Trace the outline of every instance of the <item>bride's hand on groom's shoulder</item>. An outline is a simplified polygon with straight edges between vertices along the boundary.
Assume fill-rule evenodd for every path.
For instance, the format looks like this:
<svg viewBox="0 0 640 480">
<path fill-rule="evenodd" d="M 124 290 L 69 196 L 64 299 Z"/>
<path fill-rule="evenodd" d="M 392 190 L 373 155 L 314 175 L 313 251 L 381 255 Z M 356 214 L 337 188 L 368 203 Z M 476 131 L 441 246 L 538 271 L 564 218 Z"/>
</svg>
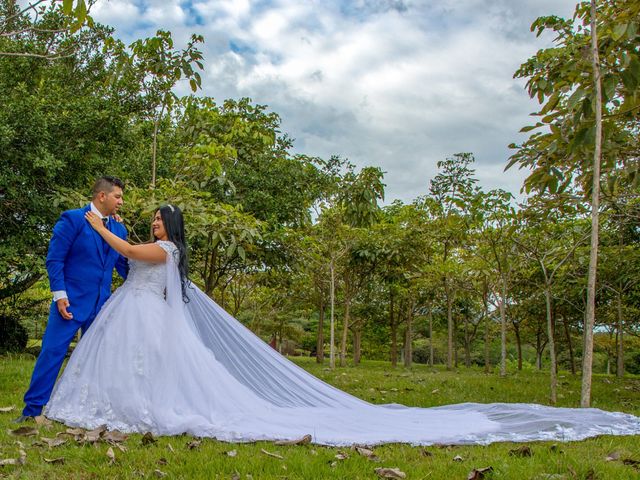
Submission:
<svg viewBox="0 0 640 480">
<path fill-rule="evenodd" d="M 85 214 L 85 218 L 93 228 L 97 231 L 98 231 L 103 228 L 105 228 L 101 218 L 97 215 L 91 211 L 87 211 Z"/>
<path fill-rule="evenodd" d="M 124 223 L 124 221 L 120 215 L 116 213 L 117 214 L 112 214 L 111 217 L 114 220 L 119 223 Z"/>
</svg>

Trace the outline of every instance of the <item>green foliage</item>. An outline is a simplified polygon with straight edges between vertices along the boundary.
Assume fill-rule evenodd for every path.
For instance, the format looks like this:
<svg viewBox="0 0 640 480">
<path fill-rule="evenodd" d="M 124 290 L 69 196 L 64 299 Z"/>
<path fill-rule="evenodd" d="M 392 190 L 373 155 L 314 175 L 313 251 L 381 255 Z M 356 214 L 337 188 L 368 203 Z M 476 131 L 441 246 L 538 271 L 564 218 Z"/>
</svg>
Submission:
<svg viewBox="0 0 640 480">
<path fill-rule="evenodd" d="M 575 183 L 586 195 L 590 195 L 595 132 L 594 119 L 595 89 L 592 76 L 593 66 L 589 52 L 591 39 L 589 1 L 578 4 L 572 21 L 556 17 L 541 17 L 534 22 L 531 29 L 539 34 L 547 29 L 555 32 L 554 46 L 540 51 L 520 67 L 514 77 L 527 78 L 528 94 L 543 106 L 535 115 L 541 119 L 534 124 L 523 128 L 522 132 L 535 132 L 521 145 L 511 145 L 517 150 L 511 158 L 507 168 L 515 164 L 533 169 L 523 188 L 528 192 L 535 190 L 555 192 L 563 192 Z M 613 1 L 598 1 L 597 23 L 603 92 L 603 174 L 610 179 L 610 185 L 635 179 L 637 172 L 637 131 L 640 107 L 640 55 L 637 46 L 640 36 L 637 19 L 640 15 L 640 6 L 633 0 Z"/>
<path fill-rule="evenodd" d="M 21 323 L 19 317 L 12 315 L 2 314 L 0 317 L 0 355 L 10 352 L 22 352 L 26 347 L 28 339 L 28 333 L 25 327 Z"/>
</svg>

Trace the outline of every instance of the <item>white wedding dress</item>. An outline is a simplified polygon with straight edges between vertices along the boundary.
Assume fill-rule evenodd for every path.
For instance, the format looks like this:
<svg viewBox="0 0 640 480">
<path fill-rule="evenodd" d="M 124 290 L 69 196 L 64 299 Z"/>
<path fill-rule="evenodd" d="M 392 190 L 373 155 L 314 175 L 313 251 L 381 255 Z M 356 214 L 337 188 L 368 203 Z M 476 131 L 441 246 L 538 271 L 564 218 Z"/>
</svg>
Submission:
<svg viewBox="0 0 640 480">
<path fill-rule="evenodd" d="M 631 415 L 591 409 L 554 408 L 532 404 L 487 404 L 469 403 L 431 408 L 416 408 L 397 405 L 373 405 L 326 384 L 284 358 L 226 312 L 196 287 L 187 289 L 190 302 L 183 303 L 173 243 L 158 241 L 159 245 L 168 252 L 166 264 L 152 264 L 132 261 L 129 277 L 103 307 L 93 324 L 78 344 L 54 390 L 45 412 L 47 416 L 71 426 L 93 428 L 102 425 L 125 432 L 151 432 L 157 435 L 189 434 L 236 442 L 263 440 L 292 440 L 310 434 L 314 443 L 329 445 L 375 444 L 397 442 L 424 445 L 435 444 L 485 444 L 497 441 L 576 440 L 603 434 L 623 435 L 640 434 L 640 419 Z"/>
</svg>

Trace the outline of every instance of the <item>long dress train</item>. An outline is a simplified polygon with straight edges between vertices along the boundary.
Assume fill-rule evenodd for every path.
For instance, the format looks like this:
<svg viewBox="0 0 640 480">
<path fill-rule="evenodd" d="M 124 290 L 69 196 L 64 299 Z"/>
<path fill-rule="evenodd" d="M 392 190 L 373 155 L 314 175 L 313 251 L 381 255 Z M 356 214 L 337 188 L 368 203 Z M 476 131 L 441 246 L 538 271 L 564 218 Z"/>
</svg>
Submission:
<svg viewBox="0 0 640 480">
<path fill-rule="evenodd" d="M 397 442 L 424 445 L 437 443 L 454 444 L 485 444 L 497 441 L 576 440 L 602 434 L 625 435 L 640 434 L 640 417 L 594 409 L 553 408 L 534 404 L 470 403 L 430 408 L 407 407 L 395 404 L 373 405 L 333 387 L 313 376 L 280 355 L 193 285 L 188 290 L 189 303 L 184 304 L 175 260 L 176 250 L 172 243 L 159 241 L 159 245 L 168 252 L 166 264 L 133 262 L 128 278 L 103 307 L 94 323 L 78 344 L 44 412 L 48 417 L 72 426 L 92 428 L 102 425 L 125 432 L 151 432 L 160 436 L 185 433 L 227 441 L 292 440 L 310 433 L 313 443 L 329 445 L 375 444 Z"/>
</svg>

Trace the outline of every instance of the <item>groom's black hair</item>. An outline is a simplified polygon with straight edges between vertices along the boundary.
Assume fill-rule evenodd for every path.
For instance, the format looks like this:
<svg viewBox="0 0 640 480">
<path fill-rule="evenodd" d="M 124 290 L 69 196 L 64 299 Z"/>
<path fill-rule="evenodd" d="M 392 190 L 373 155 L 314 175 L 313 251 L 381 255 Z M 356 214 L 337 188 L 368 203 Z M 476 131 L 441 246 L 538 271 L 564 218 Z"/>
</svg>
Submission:
<svg viewBox="0 0 640 480">
<path fill-rule="evenodd" d="M 101 192 L 111 192 L 116 186 L 123 190 L 124 190 L 125 186 L 123 181 L 117 177 L 109 176 L 102 176 L 96 180 L 93 186 L 92 191 L 92 197 L 94 198 Z"/>
<path fill-rule="evenodd" d="M 178 248 L 179 254 L 178 268 L 179 270 L 182 290 L 183 302 L 188 303 L 189 299 L 186 293 L 186 289 L 189 283 L 188 276 L 188 268 L 187 245 L 185 236 L 184 221 L 182 211 L 176 206 L 167 204 L 162 206 L 157 209 L 160 213 L 165 230 L 167 234 L 168 240 L 172 242 Z"/>
</svg>

